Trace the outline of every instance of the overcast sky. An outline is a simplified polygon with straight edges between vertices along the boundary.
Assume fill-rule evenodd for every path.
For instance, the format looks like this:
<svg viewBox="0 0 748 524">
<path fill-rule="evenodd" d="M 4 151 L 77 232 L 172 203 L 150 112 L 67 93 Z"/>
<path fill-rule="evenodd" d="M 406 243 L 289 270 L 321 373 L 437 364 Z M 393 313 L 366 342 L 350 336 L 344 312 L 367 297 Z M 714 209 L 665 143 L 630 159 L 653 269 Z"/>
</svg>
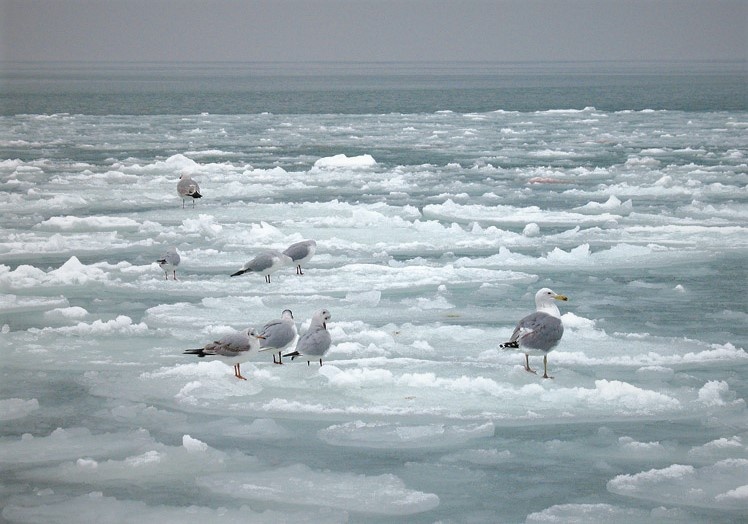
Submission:
<svg viewBox="0 0 748 524">
<path fill-rule="evenodd" d="M 746 59 L 748 52 L 748 0 L 0 0 L 0 59 L 19 61 L 386 61 L 396 60 L 491 61 Z"/>
</svg>

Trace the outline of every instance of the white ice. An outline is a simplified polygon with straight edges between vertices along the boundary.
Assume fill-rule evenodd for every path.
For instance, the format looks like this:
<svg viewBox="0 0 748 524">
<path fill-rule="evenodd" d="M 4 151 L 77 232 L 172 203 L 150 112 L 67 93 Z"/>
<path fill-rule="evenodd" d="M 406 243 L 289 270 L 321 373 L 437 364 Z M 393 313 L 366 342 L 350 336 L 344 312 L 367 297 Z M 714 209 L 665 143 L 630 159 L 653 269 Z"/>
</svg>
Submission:
<svg viewBox="0 0 748 524">
<path fill-rule="evenodd" d="M 590 108 L 566 111 L 363 115 L 216 115 L 119 117 L 68 115 L 0 117 L 0 143 L 12 156 L 0 159 L 0 419 L 1 519 L 12 522 L 91 520 L 273 522 L 740 522 L 748 499 L 745 326 L 748 314 L 741 292 L 748 249 L 745 154 L 740 132 L 746 115 L 657 111 L 611 113 Z M 322 367 L 260 359 L 241 366 L 247 382 L 234 379 L 230 367 L 181 354 L 236 329 L 260 326 L 291 308 L 302 333 L 313 310 L 330 309 L 332 346 Z M 549 357 L 550 381 L 525 372 L 522 354 L 498 349 L 520 317 L 532 310 L 534 291 L 547 285 L 571 298 L 561 306 L 565 337 Z M 304 238 L 315 238 L 319 249 L 302 277 L 281 269 L 270 284 L 227 276 L 259 250 L 284 248 Z M 172 187 L 184 172 L 198 179 L 206 196 L 184 210 Z M 154 260 L 173 244 L 182 255 L 179 281 L 166 281 Z"/>
</svg>

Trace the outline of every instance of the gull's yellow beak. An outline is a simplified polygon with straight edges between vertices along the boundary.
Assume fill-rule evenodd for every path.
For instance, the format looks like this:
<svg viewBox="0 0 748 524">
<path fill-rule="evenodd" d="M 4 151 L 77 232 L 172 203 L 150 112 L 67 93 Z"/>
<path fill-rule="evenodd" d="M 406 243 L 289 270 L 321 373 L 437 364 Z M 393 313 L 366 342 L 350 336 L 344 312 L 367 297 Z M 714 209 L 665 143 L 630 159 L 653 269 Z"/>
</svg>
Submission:
<svg viewBox="0 0 748 524">
<path fill-rule="evenodd" d="M 563 295 L 556 294 L 553 298 L 557 300 L 564 301 L 568 301 L 568 297 Z"/>
</svg>

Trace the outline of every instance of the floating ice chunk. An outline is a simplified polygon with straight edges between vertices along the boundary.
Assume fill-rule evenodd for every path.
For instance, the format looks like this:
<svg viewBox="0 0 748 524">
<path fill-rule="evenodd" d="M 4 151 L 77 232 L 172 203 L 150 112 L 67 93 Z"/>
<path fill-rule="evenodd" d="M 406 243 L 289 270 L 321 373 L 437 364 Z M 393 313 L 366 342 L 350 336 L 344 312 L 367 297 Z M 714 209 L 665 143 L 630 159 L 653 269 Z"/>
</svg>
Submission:
<svg viewBox="0 0 748 524">
<path fill-rule="evenodd" d="M 163 455 L 157 451 L 151 450 L 140 455 L 136 456 L 129 457 L 125 459 L 125 464 L 131 467 L 136 468 L 143 466 L 161 462 Z"/>
<path fill-rule="evenodd" d="M 595 320 L 582 317 L 576 315 L 570 312 L 562 314 L 562 320 L 565 328 L 568 328 L 582 330 L 593 330 L 595 327 Z"/>
<path fill-rule="evenodd" d="M 192 235 L 196 234 L 205 238 L 214 238 L 222 232 L 223 226 L 215 223 L 215 219 L 213 216 L 205 214 L 200 214 L 197 219 L 184 219 L 182 222 L 181 231 L 188 235 Z"/>
<path fill-rule="evenodd" d="M 608 483 L 608 489 L 612 492 L 624 495 L 630 495 L 637 492 L 646 484 L 650 485 L 659 483 L 666 481 L 676 480 L 694 476 L 696 469 L 692 466 L 675 464 L 663 469 L 652 469 L 648 471 L 631 475 L 618 475 Z"/>
<path fill-rule="evenodd" d="M 252 223 L 249 233 L 248 233 L 251 243 L 257 245 L 257 244 L 268 245 L 274 242 L 281 241 L 284 239 L 284 234 L 276 227 L 262 220 L 259 224 L 256 223 Z"/>
<path fill-rule="evenodd" d="M 589 212 L 597 212 L 616 211 L 619 213 L 632 210 L 632 202 L 630 199 L 624 202 L 619 199 L 615 195 L 611 195 L 605 203 L 591 202 L 579 207 L 573 209 L 576 211 Z"/>
<path fill-rule="evenodd" d="M 591 259 L 592 253 L 589 244 L 583 244 L 573 248 L 568 252 L 567 252 L 557 247 L 550 252 L 547 257 L 548 262 L 554 264 L 558 263 L 563 264 L 575 263 Z"/>
<path fill-rule="evenodd" d="M 333 353 L 337 355 L 344 355 L 353 358 L 359 359 L 363 357 L 385 356 L 387 351 L 373 343 L 366 346 L 360 343 L 354 342 L 342 342 L 335 345 Z"/>
<path fill-rule="evenodd" d="M 637 376 L 651 380 L 669 380 L 675 375 L 675 371 L 671 368 L 663 366 L 651 365 L 653 366 L 644 366 L 636 370 Z"/>
<path fill-rule="evenodd" d="M 25 479 L 34 480 L 53 480 L 60 482 L 102 485 L 125 481 L 141 483 L 155 483 L 161 485 L 170 479 L 181 480 L 199 471 L 204 474 L 225 472 L 230 465 L 244 470 L 257 468 L 258 463 L 256 459 L 234 451 L 227 453 L 211 448 L 197 439 L 186 440 L 183 436 L 183 441 L 187 445 L 177 446 L 169 446 L 155 442 L 144 444 L 131 451 L 135 453 L 123 458 L 95 459 L 89 454 L 76 460 L 48 466 L 39 466 L 18 474 Z"/>
<path fill-rule="evenodd" d="M 719 494 L 714 498 L 718 501 L 738 502 L 738 503 L 742 502 L 745 504 L 744 507 L 748 508 L 748 484 L 747 484 L 731 490 L 730 490 L 725 493 Z"/>
<path fill-rule="evenodd" d="M 565 183 L 564 180 L 557 178 L 545 176 L 535 176 L 528 179 L 528 184 L 560 184 Z"/>
<path fill-rule="evenodd" d="M 527 516 L 525 522 L 527 524 L 556 523 L 597 524 L 604 522 L 608 524 L 628 524 L 634 522 L 649 522 L 651 517 L 651 513 L 635 508 L 625 508 L 601 503 L 599 504 L 568 504 L 556 505 L 539 512 L 532 513 Z"/>
<path fill-rule="evenodd" d="M 197 478 L 198 485 L 215 493 L 240 499 L 330 507 L 350 511 L 386 515 L 408 515 L 435 509 L 439 504 L 439 497 L 434 494 L 408 489 L 400 478 L 390 474 L 369 476 L 329 471 L 315 471 L 304 465 L 299 464 L 268 471 L 218 474 Z"/>
<path fill-rule="evenodd" d="M 675 464 L 663 469 L 655 469 L 631 475 L 618 475 L 607 483 L 608 491 L 624 496 L 655 501 L 667 504 L 675 504 L 727 510 L 748 510 L 748 490 L 744 481 L 748 476 L 748 459 L 726 459 L 709 466 L 698 468 L 688 465 Z"/>
<path fill-rule="evenodd" d="M 656 457 L 662 456 L 663 452 L 665 451 L 665 447 L 659 442 L 640 442 L 630 437 L 626 436 L 624 437 L 620 437 L 618 442 L 621 449 L 626 452 L 630 452 L 639 455 L 646 454 L 650 454 Z"/>
<path fill-rule="evenodd" d="M 377 163 L 371 155 L 367 154 L 351 157 L 349 157 L 344 154 L 339 154 L 334 156 L 321 158 L 316 161 L 313 167 L 313 171 L 320 170 L 353 169 L 365 169 L 375 166 Z"/>
<path fill-rule="evenodd" d="M 409 298 L 403 300 L 402 303 L 412 308 L 420 310 L 441 310 L 452 309 L 456 306 L 448 301 L 446 297 L 439 295 L 438 296 Z"/>
<path fill-rule="evenodd" d="M 39 404 L 37 399 L 32 399 L 26 400 L 18 398 L 10 398 L 6 399 L 0 399 L 0 421 L 6 421 L 25 417 L 35 410 L 39 409 Z"/>
<path fill-rule="evenodd" d="M 184 424 L 186 419 L 186 414 L 160 409 L 141 403 L 126 403 L 123 398 L 119 404 L 111 409 L 110 413 L 114 420 L 121 422 L 127 422 L 133 426 L 148 427 L 171 427 L 175 428 Z"/>
<path fill-rule="evenodd" d="M 105 272 L 100 268 L 92 266 L 87 266 L 81 263 L 77 257 L 73 256 L 61 266 L 61 267 L 48 273 L 54 283 L 69 284 L 84 284 L 94 280 L 104 280 L 106 276 Z"/>
<path fill-rule="evenodd" d="M 645 168 L 650 169 L 654 169 L 660 166 L 660 161 L 655 158 L 648 156 L 641 157 L 637 156 L 633 156 L 628 158 L 624 165 L 626 168 L 637 169 Z"/>
<path fill-rule="evenodd" d="M 331 385 L 343 388 L 381 387 L 394 382 L 392 371 L 385 369 L 356 368 L 343 370 L 333 365 L 328 365 L 320 368 L 319 371 L 320 375 L 325 376 Z"/>
<path fill-rule="evenodd" d="M 99 465 L 97 461 L 92 459 L 86 458 L 80 458 L 75 463 L 77 468 L 82 469 L 97 469 Z"/>
<path fill-rule="evenodd" d="M 61 321 L 78 320 L 85 318 L 89 315 L 87 310 L 78 306 L 73 307 L 57 308 L 45 312 L 44 316 L 46 320 L 61 322 Z"/>
<path fill-rule="evenodd" d="M 671 186 L 673 183 L 673 179 L 670 175 L 665 175 L 658 179 L 654 184 L 656 186 L 660 187 L 664 187 Z"/>
<path fill-rule="evenodd" d="M 480 395 L 489 394 L 487 395 L 498 396 L 507 392 L 506 388 L 502 386 L 494 380 L 480 376 L 474 377 L 464 375 L 454 378 L 447 378 L 437 377 L 435 373 L 428 372 L 426 373 L 405 373 L 396 379 L 396 385 L 403 387 L 417 389 L 427 388 L 440 389 L 445 391 L 466 393 Z"/>
<path fill-rule="evenodd" d="M 724 437 L 709 442 L 703 445 L 695 447 L 689 450 L 688 454 L 690 458 L 702 460 L 712 460 L 732 458 L 748 458 L 748 446 L 745 445 L 741 436 L 733 436 L 728 438 Z"/>
<path fill-rule="evenodd" d="M 537 237 L 540 233 L 540 228 L 537 223 L 531 222 L 524 226 L 523 232 L 524 237 Z"/>
<path fill-rule="evenodd" d="M 612 412 L 621 414 L 625 413 L 648 414 L 680 409 L 681 404 L 677 399 L 656 391 L 642 389 L 629 383 L 620 381 L 596 380 L 594 389 L 572 388 L 577 397 L 593 405 L 606 405 Z"/>
<path fill-rule="evenodd" d="M 50 230 L 75 231 L 90 231 L 94 230 L 103 231 L 117 231 L 124 230 L 135 231 L 139 228 L 140 224 L 135 220 L 125 217 L 94 216 L 88 217 L 65 216 L 57 216 L 48 219 L 35 226 L 35 229 Z"/>
<path fill-rule="evenodd" d="M 428 219 L 448 220 L 458 223 L 480 221 L 483 225 L 488 224 L 525 224 L 532 222 L 541 225 L 563 225 L 567 224 L 573 226 L 581 225 L 602 224 L 608 221 L 620 219 L 621 215 L 602 212 L 597 214 L 561 211 L 553 211 L 543 210 L 536 206 L 520 207 L 501 205 L 460 204 L 451 199 L 447 199 L 443 204 L 428 204 L 423 207 L 423 216 Z"/>
<path fill-rule="evenodd" d="M 147 430 L 140 430 L 124 433 L 114 433 L 92 434 L 87 428 L 70 428 L 66 429 L 58 428 L 47 437 L 36 437 L 26 434 L 18 441 L 5 443 L 0 449 L 0 464 L 18 464 L 41 463 L 52 461 L 71 460 L 83 457 L 104 457 L 119 453 L 126 452 L 155 444 Z"/>
<path fill-rule="evenodd" d="M 237 380 L 228 380 L 234 376 L 230 368 L 218 360 L 207 362 L 195 362 L 162 368 L 156 371 L 142 373 L 139 378 L 143 381 L 140 384 L 141 389 L 151 388 L 156 395 L 163 394 L 165 388 L 164 383 L 168 380 L 170 395 L 179 402 L 191 405 L 196 405 L 207 402 L 226 400 L 231 397 L 253 395 L 262 390 L 262 386 L 255 380 L 248 383 L 241 383 Z M 250 373 L 254 376 L 258 372 L 250 368 L 245 374 Z"/>
<path fill-rule="evenodd" d="M 741 399 L 735 400 L 735 394 L 731 392 L 728 383 L 724 381 L 709 381 L 698 391 L 698 400 L 708 406 L 723 406 L 744 404 L 744 400 Z"/>
<path fill-rule="evenodd" d="M 119 500 L 112 497 L 106 497 L 100 492 L 94 492 L 84 495 L 60 501 L 58 497 L 50 497 L 49 502 L 31 506 L 27 503 L 20 505 L 8 504 L 3 511 L 3 517 L 13 522 L 25 522 L 29 523 L 48 522 L 115 522 L 121 524 L 135 524 L 161 522 L 178 522 L 182 524 L 202 524 L 214 522 L 229 524 L 275 524 L 283 522 L 291 522 L 303 524 L 332 524 L 348 522 L 348 515 L 342 511 L 334 511 L 327 509 L 282 512 L 271 510 L 257 512 L 246 506 L 229 509 L 224 507 L 214 508 L 198 506 L 175 506 L 157 505 L 151 506 L 139 501 Z"/>
<path fill-rule="evenodd" d="M 572 151 L 555 150 L 549 149 L 542 150 L 532 151 L 528 153 L 527 152 L 528 156 L 533 157 L 546 159 L 567 158 L 575 158 L 579 156 L 579 154 Z"/>
<path fill-rule="evenodd" d="M 33 329 L 29 331 L 35 332 L 38 331 L 44 334 L 57 333 L 67 335 L 92 336 L 127 335 L 143 335 L 149 331 L 148 326 L 143 322 L 135 324 L 130 317 L 124 315 L 120 315 L 113 319 L 105 321 L 99 319 L 90 323 L 80 322 L 73 326 L 67 326 L 56 328 L 50 327 L 46 327 L 40 330 Z"/>
<path fill-rule="evenodd" d="M 386 449 L 393 448 L 403 449 L 414 448 L 424 448 L 456 446 L 475 439 L 493 437 L 495 429 L 493 423 L 489 422 L 481 424 L 457 425 L 432 424 L 428 425 L 410 426 L 397 423 L 366 423 L 362 421 L 354 422 L 331 426 L 317 432 L 320 438 L 331 445 L 353 447 Z"/>
<path fill-rule="evenodd" d="M 129 166 L 127 170 L 136 173 L 146 173 L 163 174 L 165 171 L 168 175 L 177 177 L 181 174 L 194 174 L 200 171 L 201 166 L 193 160 L 182 154 L 175 154 L 162 161 L 160 160 L 148 165 L 142 166 L 135 164 Z"/>
<path fill-rule="evenodd" d="M 370 291 L 360 292 L 350 292 L 346 294 L 345 301 L 351 303 L 361 306 L 370 307 L 376 307 L 379 303 L 381 299 L 381 291 L 375 290 Z"/>
<path fill-rule="evenodd" d="M 422 355 L 427 354 L 431 354 L 435 351 L 432 345 L 426 340 L 419 340 L 421 339 L 413 341 L 411 345 L 412 348 L 415 349 L 418 354 Z"/>
<path fill-rule="evenodd" d="M 7 313 L 21 313 L 37 311 L 45 311 L 45 316 L 50 313 L 49 308 L 55 308 L 68 309 L 69 301 L 64 297 L 55 298 L 39 297 L 31 297 L 19 296 L 11 294 L 0 294 L 0 312 Z"/>
<path fill-rule="evenodd" d="M 39 269 L 29 265 L 20 265 L 14 270 L 10 270 L 9 266 L 0 265 L 0 284 L 3 288 L 10 289 L 18 289 L 34 287 L 43 282 L 46 277 L 46 273 Z"/>
<path fill-rule="evenodd" d="M 201 452 L 205 452 L 208 448 L 207 444 L 197 439 L 192 438 L 190 435 L 184 435 L 182 440 L 183 442 L 183 446 L 187 451 L 192 453 Z"/>
<path fill-rule="evenodd" d="M 661 148 L 645 148 L 647 149 L 642 149 L 640 153 L 644 155 L 654 155 L 665 154 L 669 151 L 668 150 Z"/>
<path fill-rule="evenodd" d="M 99 267 L 82 264 L 77 257 L 73 256 L 60 267 L 47 273 L 37 268 L 27 265 L 19 265 L 13 272 L 6 266 L 0 264 L 0 286 L 12 289 L 19 289 L 33 287 L 40 285 L 84 285 L 96 281 L 102 281 L 108 279 L 108 274 Z"/>
<path fill-rule="evenodd" d="M 192 362 L 175 366 L 165 367 L 158 370 L 141 374 L 140 379 L 155 379 L 157 380 L 169 377 L 177 377 L 181 379 L 185 378 L 200 377 L 208 379 L 223 377 L 226 373 L 226 369 L 225 365 L 218 361 L 213 361 L 201 362 Z M 185 387 L 190 386 L 187 383 Z M 198 387 L 201 384 L 197 383 Z"/>
</svg>

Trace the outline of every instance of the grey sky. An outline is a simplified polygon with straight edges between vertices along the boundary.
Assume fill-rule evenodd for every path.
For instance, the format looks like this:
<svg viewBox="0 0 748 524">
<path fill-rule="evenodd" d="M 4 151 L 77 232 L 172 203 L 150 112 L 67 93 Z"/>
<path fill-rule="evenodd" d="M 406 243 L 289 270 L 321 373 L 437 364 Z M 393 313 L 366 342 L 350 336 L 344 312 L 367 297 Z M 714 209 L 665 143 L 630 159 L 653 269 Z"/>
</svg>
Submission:
<svg viewBox="0 0 748 524">
<path fill-rule="evenodd" d="M 20 61 L 50 60 L 117 61 L 299 61 L 322 60 L 351 61 L 430 60 L 446 61 L 631 60 L 745 59 L 748 54 L 748 0 L 287 0 L 0 0 L 0 59 Z"/>
</svg>

